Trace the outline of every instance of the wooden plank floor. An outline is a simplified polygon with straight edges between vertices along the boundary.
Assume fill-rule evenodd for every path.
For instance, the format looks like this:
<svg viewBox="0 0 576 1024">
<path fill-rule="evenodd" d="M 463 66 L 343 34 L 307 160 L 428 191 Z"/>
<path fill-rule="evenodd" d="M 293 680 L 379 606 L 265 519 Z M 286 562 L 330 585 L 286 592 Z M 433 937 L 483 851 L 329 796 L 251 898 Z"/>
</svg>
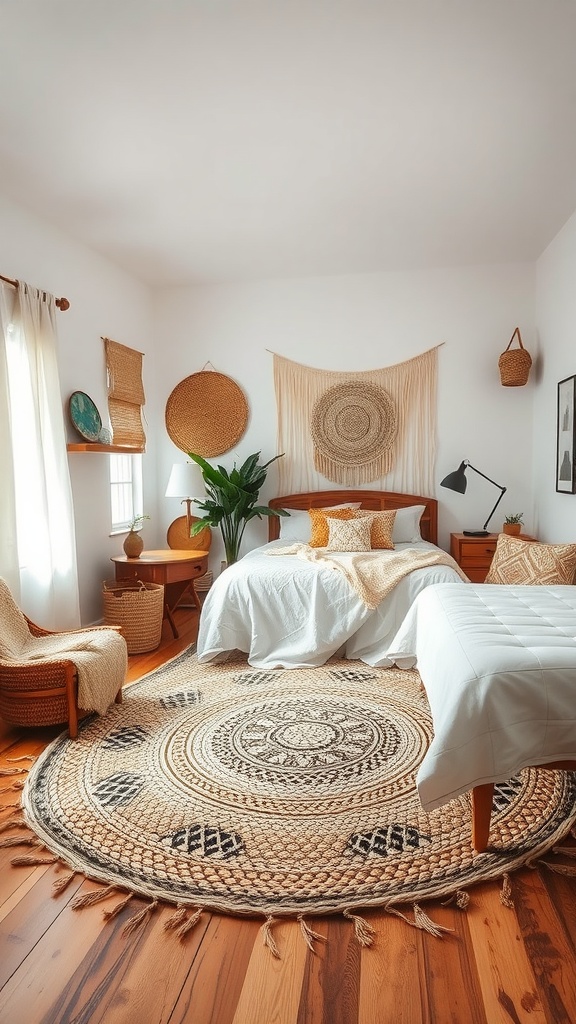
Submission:
<svg viewBox="0 0 576 1024">
<path fill-rule="evenodd" d="M 70 900 L 95 886 L 78 878 L 58 897 L 52 896 L 55 867 L 12 867 L 13 849 L 0 850 L 0 1024 L 253 1024 L 573 1024 L 576 1020 L 576 879 L 540 867 L 511 876 L 515 910 L 501 905 L 499 884 L 492 883 L 471 889 L 468 912 L 433 903 L 425 906 L 433 920 L 455 931 L 441 940 L 411 927 L 396 917 L 374 911 L 365 914 L 378 933 L 374 947 L 363 949 L 357 942 L 351 922 L 337 916 L 315 919 L 312 926 L 327 939 L 311 953 L 296 922 L 281 922 L 273 932 L 282 957 L 276 960 L 262 942 L 261 921 L 205 913 L 184 941 L 163 928 L 169 909 L 157 910 L 147 925 L 126 938 L 120 933 L 127 918 L 134 913 L 134 903 L 109 923 L 103 921 L 101 905 L 74 912 Z M 196 638 L 197 612 L 182 608 L 176 614 L 181 639 L 174 641 L 166 627 L 158 651 L 130 658 L 129 680 L 133 680 L 179 652 Z M 40 751 L 59 730 L 11 730 L 0 722 L 0 768 L 10 766 L 7 758 Z M 3 791 L 0 802 L 4 807 L 19 795 Z M 0 807 L 0 824 L 11 812 Z"/>
</svg>

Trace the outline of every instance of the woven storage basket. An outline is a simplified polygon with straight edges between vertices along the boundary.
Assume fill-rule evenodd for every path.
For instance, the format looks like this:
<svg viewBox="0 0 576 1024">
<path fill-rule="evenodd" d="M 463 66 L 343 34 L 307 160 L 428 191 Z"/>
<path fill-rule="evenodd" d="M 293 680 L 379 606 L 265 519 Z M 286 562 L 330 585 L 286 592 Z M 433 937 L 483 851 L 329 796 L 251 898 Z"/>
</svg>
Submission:
<svg viewBox="0 0 576 1024">
<path fill-rule="evenodd" d="M 501 382 L 502 386 L 522 386 L 527 383 L 532 361 L 531 357 L 527 350 L 523 347 L 519 329 L 516 328 L 506 349 L 499 357 L 499 367 Z M 509 349 L 517 335 L 520 348 L 516 349 Z"/>
<path fill-rule="evenodd" d="M 137 581 L 122 580 L 118 581 L 103 581 L 104 622 L 108 625 L 120 625 L 122 635 L 126 641 L 129 654 L 143 653 L 158 648 L 161 639 L 164 601 L 164 585 Z"/>
</svg>

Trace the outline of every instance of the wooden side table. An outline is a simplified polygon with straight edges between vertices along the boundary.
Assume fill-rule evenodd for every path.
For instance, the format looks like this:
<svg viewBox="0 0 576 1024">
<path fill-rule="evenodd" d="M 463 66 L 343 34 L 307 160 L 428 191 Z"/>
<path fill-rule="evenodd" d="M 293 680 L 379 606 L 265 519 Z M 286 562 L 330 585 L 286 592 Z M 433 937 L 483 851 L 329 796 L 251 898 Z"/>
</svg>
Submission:
<svg viewBox="0 0 576 1024">
<path fill-rule="evenodd" d="M 489 570 L 496 547 L 499 534 L 493 533 L 480 537 L 469 536 L 461 533 L 451 533 L 450 538 L 450 553 L 460 567 L 472 582 L 483 583 Z M 521 533 L 518 538 L 533 542 L 536 538 Z"/>
<path fill-rule="evenodd" d="M 205 574 L 208 566 L 208 551 L 167 549 L 167 550 L 144 550 L 138 558 L 129 558 L 125 555 L 112 556 L 111 560 L 115 563 L 116 580 L 128 579 L 164 585 L 164 615 L 168 620 L 175 638 L 179 636 L 172 614 L 181 597 L 194 579 Z M 197 608 L 201 608 L 196 595 Z"/>
</svg>

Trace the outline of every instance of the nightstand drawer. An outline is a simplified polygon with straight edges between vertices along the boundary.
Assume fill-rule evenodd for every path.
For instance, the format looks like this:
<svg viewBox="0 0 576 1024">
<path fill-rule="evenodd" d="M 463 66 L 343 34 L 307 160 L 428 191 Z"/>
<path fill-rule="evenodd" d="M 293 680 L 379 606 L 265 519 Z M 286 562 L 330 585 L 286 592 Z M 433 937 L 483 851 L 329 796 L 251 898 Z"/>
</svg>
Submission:
<svg viewBox="0 0 576 1024">
<path fill-rule="evenodd" d="M 491 541 L 485 542 L 481 542 L 477 541 L 473 543 L 464 540 L 460 545 L 460 563 L 463 568 L 465 563 L 466 565 L 485 564 L 487 559 L 491 561 L 496 549 L 496 543 Z"/>
</svg>

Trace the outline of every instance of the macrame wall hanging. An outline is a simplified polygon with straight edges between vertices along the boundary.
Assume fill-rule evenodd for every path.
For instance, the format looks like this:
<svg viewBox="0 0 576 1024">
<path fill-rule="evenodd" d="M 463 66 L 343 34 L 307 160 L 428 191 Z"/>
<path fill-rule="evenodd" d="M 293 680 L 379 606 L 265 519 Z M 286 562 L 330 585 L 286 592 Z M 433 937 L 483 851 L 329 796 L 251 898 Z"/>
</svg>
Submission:
<svg viewBox="0 0 576 1024">
<path fill-rule="evenodd" d="M 343 372 L 316 369 L 292 361 L 273 353 L 277 411 L 278 451 L 286 453 L 278 464 L 280 494 L 323 488 L 326 480 L 346 486 L 357 486 L 378 481 L 389 490 L 426 495 L 433 495 L 436 440 L 437 346 L 420 355 L 389 367 L 369 371 Z"/>
</svg>

